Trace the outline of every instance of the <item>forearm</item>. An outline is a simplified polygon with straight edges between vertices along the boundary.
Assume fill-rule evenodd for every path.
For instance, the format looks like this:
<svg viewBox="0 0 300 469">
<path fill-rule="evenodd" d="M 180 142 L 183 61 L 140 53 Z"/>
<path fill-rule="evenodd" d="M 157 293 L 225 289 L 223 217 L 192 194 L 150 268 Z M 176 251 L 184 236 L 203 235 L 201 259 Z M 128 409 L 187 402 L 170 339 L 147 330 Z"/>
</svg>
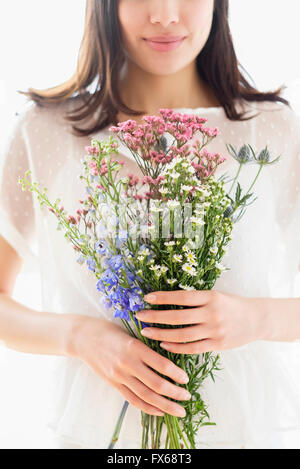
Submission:
<svg viewBox="0 0 300 469">
<path fill-rule="evenodd" d="M 264 336 L 264 340 L 273 341 L 281 341 L 292 342 L 300 339 L 300 298 L 265 298 L 265 317 Z"/>
<path fill-rule="evenodd" d="M 3 342 L 6 347 L 22 352 L 36 354 L 59 355 L 69 355 L 70 342 L 76 322 L 76 316 L 68 314 L 60 314 L 41 312 L 31 309 L 15 301 L 7 295 L 0 293 L 0 342 Z"/>
</svg>

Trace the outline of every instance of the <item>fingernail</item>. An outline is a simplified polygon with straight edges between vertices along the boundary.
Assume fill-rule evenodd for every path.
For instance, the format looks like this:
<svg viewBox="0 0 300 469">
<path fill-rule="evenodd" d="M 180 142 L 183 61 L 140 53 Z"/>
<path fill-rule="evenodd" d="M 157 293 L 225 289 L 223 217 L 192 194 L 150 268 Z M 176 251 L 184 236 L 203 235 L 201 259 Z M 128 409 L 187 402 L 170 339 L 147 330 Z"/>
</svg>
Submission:
<svg viewBox="0 0 300 469">
<path fill-rule="evenodd" d="M 185 410 L 182 408 L 179 410 L 178 409 L 178 414 L 180 417 L 184 417 L 186 414 Z"/>
<path fill-rule="evenodd" d="M 144 299 L 148 302 L 154 302 L 156 299 L 156 295 L 154 294 L 148 294 L 144 296 Z"/>
<path fill-rule="evenodd" d="M 187 375 L 183 375 L 181 378 L 183 383 L 185 384 L 189 382 L 189 377 Z"/>
<path fill-rule="evenodd" d="M 144 328 L 141 332 L 142 335 L 147 337 L 151 337 L 152 335 L 152 331 L 148 330 L 148 328 Z"/>
<path fill-rule="evenodd" d="M 184 399 L 189 400 L 191 398 L 191 394 L 187 391 L 183 393 L 183 400 L 186 400 Z"/>
<path fill-rule="evenodd" d="M 170 350 L 170 346 L 167 344 L 160 343 L 160 346 L 165 349 L 168 350 Z"/>
</svg>

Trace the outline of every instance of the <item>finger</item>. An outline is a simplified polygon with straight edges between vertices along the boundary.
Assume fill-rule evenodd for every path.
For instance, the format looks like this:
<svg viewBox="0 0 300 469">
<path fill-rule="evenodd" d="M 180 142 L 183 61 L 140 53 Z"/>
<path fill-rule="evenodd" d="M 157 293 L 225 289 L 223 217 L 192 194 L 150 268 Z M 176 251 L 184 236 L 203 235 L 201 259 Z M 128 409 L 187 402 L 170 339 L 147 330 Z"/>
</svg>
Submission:
<svg viewBox="0 0 300 469">
<path fill-rule="evenodd" d="M 144 344 L 141 343 L 142 348 L 141 359 L 144 363 L 150 366 L 157 371 L 166 376 L 167 376 L 181 384 L 186 384 L 189 380 L 188 375 L 181 368 L 176 365 L 171 361 L 148 347 Z"/>
<path fill-rule="evenodd" d="M 165 343 L 161 343 L 160 346 L 164 349 L 173 353 L 188 354 L 197 354 L 215 351 L 219 351 L 220 347 L 217 341 L 212 339 L 206 339 L 192 343 L 184 344 Z"/>
<path fill-rule="evenodd" d="M 149 303 L 154 304 L 164 304 L 190 306 L 199 306 L 207 304 L 213 296 L 212 290 L 194 290 L 190 291 L 182 290 L 175 290 L 173 291 L 158 291 L 152 292 L 144 296 L 144 300 Z"/>
<path fill-rule="evenodd" d="M 119 385 L 114 385 L 130 404 L 138 408 L 146 413 L 151 415 L 164 416 L 164 413 L 159 409 L 146 402 L 141 399 L 125 385 L 123 384 L 117 384 Z"/>
<path fill-rule="evenodd" d="M 154 327 L 147 327 L 142 330 L 142 335 L 148 338 L 155 340 L 159 340 L 178 343 L 183 342 L 190 342 L 207 338 L 211 338 L 212 332 L 207 325 L 198 324 L 198 325 L 181 328 L 169 329 L 162 329 Z"/>
<path fill-rule="evenodd" d="M 200 307 L 197 307 L 188 309 L 172 310 L 142 310 L 136 313 L 136 318 L 144 322 L 175 325 L 194 324 L 206 322 L 208 319 L 208 309 L 205 305 Z"/>
<path fill-rule="evenodd" d="M 184 417 L 186 413 L 182 406 L 179 405 L 174 402 L 163 397 L 158 394 L 149 388 L 142 382 L 134 376 L 130 376 L 126 381 L 126 385 L 138 396 L 148 403 L 158 408 L 162 411 L 175 416 L 180 417 Z"/>
<path fill-rule="evenodd" d="M 190 393 L 185 389 L 172 383 L 158 375 L 157 373 L 146 366 L 143 364 L 137 368 L 136 365 L 132 371 L 137 378 L 149 388 L 159 394 L 167 396 L 180 401 L 189 400 L 191 397 Z"/>
</svg>

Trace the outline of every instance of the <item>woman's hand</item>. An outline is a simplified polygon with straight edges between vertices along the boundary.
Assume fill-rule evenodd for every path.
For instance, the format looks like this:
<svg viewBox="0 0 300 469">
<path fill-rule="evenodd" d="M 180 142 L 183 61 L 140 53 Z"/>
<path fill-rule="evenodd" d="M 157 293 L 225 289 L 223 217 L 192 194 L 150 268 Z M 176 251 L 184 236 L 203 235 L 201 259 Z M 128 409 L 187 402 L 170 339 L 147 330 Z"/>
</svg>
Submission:
<svg viewBox="0 0 300 469">
<path fill-rule="evenodd" d="M 144 310 L 136 313 L 136 317 L 143 322 L 176 325 L 194 325 L 181 328 L 170 328 L 148 327 L 143 329 L 142 333 L 145 337 L 162 341 L 161 347 L 173 353 L 195 354 L 234 348 L 255 341 L 264 339 L 265 323 L 267 312 L 268 298 L 251 298 L 225 293 L 215 290 L 190 291 L 178 290 L 176 291 L 164 291 L 154 292 L 145 296 L 144 299 L 151 304 L 159 305 L 163 304 L 188 306 L 194 308 L 175 310 Z"/>
<path fill-rule="evenodd" d="M 169 360 L 151 349 L 138 339 L 132 337 L 121 327 L 106 320 L 79 315 L 74 315 L 74 326 L 72 330 L 68 355 L 74 356 L 86 362 L 92 370 L 120 392 L 129 403 L 149 414 L 163 416 L 165 412 L 172 415 L 182 417 L 186 415 L 183 407 L 162 396 L 167 396 L 180 401 L 188 400 L 191 396 L 187 390 L 159 376 L 155 370 L 181 384 L 186 384 L 189 378 L 184 371 Z"/>
</svg>

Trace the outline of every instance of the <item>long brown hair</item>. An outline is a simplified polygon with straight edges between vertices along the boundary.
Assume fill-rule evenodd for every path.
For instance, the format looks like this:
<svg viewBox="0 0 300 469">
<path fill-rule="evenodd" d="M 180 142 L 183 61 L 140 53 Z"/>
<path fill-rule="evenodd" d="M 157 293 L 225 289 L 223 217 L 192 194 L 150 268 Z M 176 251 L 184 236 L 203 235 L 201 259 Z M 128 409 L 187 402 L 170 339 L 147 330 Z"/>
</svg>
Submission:
<svg viewBox="0 0 300 469">
<path fill-rule="evenodd" d="M 118 74 L 124 64 L 125 55 L 121 46 L 122 36 L 118 16 L 118 0 L 86 0 L 85 29 L 78 56 L 77 68 L 73 76 L 63 84 L 44 90 L 29 88 L 27 92 L 19 91 L 40 105 L 49 105 L 62 102 L 77 96 L 82 98 L 83 104 L 64 115 L 65 119 L 72 122 L 79 122 L 93 117 L 99 111 L 98 117 L 89 128 L 82 129 L 72 124 L 73 133 L 78 136 L 86 136 L 101 130 L 110 124 L 116 125 L 118 112 L 134 116 L 140 116 L 146 114 L 127 107 L 121 98 L 118 88 Z M 209 37 L 203 49 L 196 58 L 197 68 L 199 74 L 212 90 L 230 120 L 247 120 L 256 116 L 245 117 L 245 112 L 238 112 L 236 108 L 236 100 L 281 102 L 289 106 L 289 102 L 280 96 L 285 86 L 271 92 L 259 92 L 245 77 L 245 70 L 237 59 L 228 22 L 229 8 L 229 0 L 215 0 L 213 21 Z M 95 87 L 91 92 L 88 87 Z"/>
</svg>

